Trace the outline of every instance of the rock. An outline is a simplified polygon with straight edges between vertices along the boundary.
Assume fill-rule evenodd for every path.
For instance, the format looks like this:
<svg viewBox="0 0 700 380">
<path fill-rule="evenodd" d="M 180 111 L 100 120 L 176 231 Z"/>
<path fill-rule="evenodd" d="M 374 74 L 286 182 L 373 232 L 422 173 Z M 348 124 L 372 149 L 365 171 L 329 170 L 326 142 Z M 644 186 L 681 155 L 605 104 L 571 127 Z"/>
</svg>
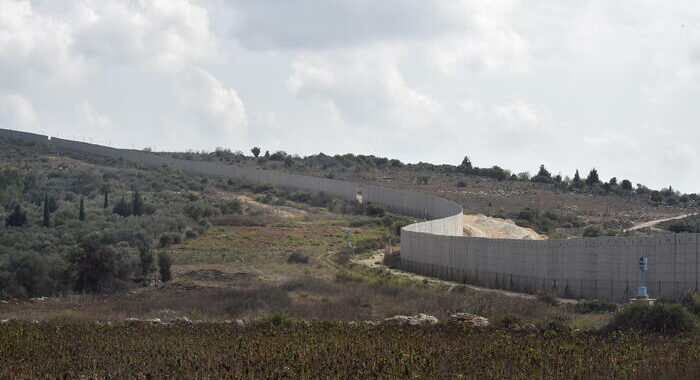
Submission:
<svg viewBox="0 0 700 380">
<path fill-rule="evenodd" d="M 411 325 L 415 326 L 434 325 L 438 323 L 438 319 L 436 317 L 420 313 L 420 314 L 413 316 L 407 316 L 399 315 L 392 317 L 384 319 L 383 323 L 391 325 Z"/>
<path fill-rule="evenodd" d="M 161 319 L 159 318 L 154 318 L 150 319 L 143 320 L 145 321 L 143 322 L 155 323 L 153 324 L 158 324 L 162 323 Z"/>
<path fill-rule="evenodd" d="M 449 316 L 449 323 L 455 323 L 477 328 L 487 327 L 491 324 L 487 318 L 473 314 L 467 313 L 456 313 Z"/>
<path fill-rule="evenodd" d="M 363 324 L 374 326 L 378 325 L 379 323 L 374 321 L 366 320 L 362 322 L 365 323 Z"/>
<path fill-rule="evenodd" d="M 44 301 L 48 298 L 46 297 L 36 297 L 34 298 L 29 299 L 32 301 L 39 302 Z"/>
<path fill-rule="evenodd" d="M 125 321 L 128 322 L 141 322 L 141 320 L 137 318 L 126 318 Z"/>
<path fill-rule="evenodd" d="M 10 320 L 8 319 L 2 319 L 4 320 L 0 320 L 0 324 L 5 324 L 10 322 Z"/>
</svg>

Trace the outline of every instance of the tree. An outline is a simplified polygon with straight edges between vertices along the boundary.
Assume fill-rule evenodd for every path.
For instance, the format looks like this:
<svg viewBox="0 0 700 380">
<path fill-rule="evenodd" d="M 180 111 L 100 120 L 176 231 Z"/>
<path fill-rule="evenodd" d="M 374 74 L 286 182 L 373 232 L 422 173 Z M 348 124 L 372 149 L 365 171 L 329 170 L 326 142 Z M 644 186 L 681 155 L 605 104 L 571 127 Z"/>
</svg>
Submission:
<svg viewBox="0 0 700 380">
<path fill-rule="evenodd" d="M 258 158 L 261 152 L 261 149 L 258 147 L 253 147 L 251 150 L 251 151 L 255 158 Z"/>
<path fill-rule="evenodd" d="M 75 251 L 68 257 L 71 264 L 71 269 L 75 277 L 75 288 L 77 291 L 100 292 L 111 291 L 121 287 L 132 277 L 134 268 L 130 263 L 130 259 L 127 251 L 115 249 L 101 242 L 101 236 L 98 234 L 90 234 L 81 243 L 80 248 Z"/>
<path fill-rule="evenodd" d="M 661 192 L 656 190 L 655 190 L 651 192 L 650 197 L 651 201 L 655 203 L 659 203 L 663 201 L 663 196 Z"/>
<path fill-rule="evenodd" d="M 84 197 L 81 196 L 80 201 L 79 216 L 79 220 L 81 221 L 85 221 L 85 217 L 84 202 Z"/>
<path fill-rule="evenodd" d="M 621 188 L 626 191 L 632 191 L 633 189 L 633 187 L 631 181 L 624 179 L 621 183 Z"/>
<path fill-rule="evenodd" d="M 7 168 L 3 169 L 0 169 L 0 206 L 4 206 L 8 204 L 13 200 L 18 198 L 21 195 L 24 188 L 23 177 L 20 171 L 15 168 Z"/>
<path fill-rule="evenodd" d="M 158 263 L 160 275 L 161 277 L 161 281 L 166 282 L 170 281 L 172 277 L 171 270 L 172 260 L 167 253 L 162 252 L 158 254 Z"/>
<path fill-rule="evenodd" d="M 141 275 L 145 277 L 152 272 L 153 268 L 153 261 L 154 257 L 153 250 L 150 243 L 146 239 L 142 239 L 137 243 L 137 247 L 139 252 L 140 265 L 141 269 Z"/>
<path fill-rule="evenodd" d="M 471 171 L 473 168 L 473 166 L 469 156 L 465 156 L 460 166 L 463 170 L 467 171 Z"/>
<path fill-rule="evenodd" d="M 574 186 L 579 187 L 582 183 L 582 182 L 578 169 L 577 169 L 574 176 L 573 181 Z"/>
<path fill-rule="evenodd" d="M 594 167 L 589 173 L 588 177 L 586 178 L 586 182 L 589 186 L 593 186 L 599 183 L 600 183 L 600 181 L 599 176 L 597 171 Z"/>
<path fill-rule="evenodd" d="M 268 159 L 270 158 L 270 154 L 269 151 L 266 151 L 264 156 L 267 160 Z"/>
<path fill-rule="evenodd" d="M 532 177 L 531 182 L 551 183 L 552 181 L 551 173 L 546 169 L 544 165 L 541 165 L 538 172 L 536 176 Z"/>
<path fill-rule="evenodd" d="M 109 195 L 111 188 L 110 184 L 108 183 L 104 183 L 101 188 L 101 192 L 104 196 L 104 200 L 103 207 L 105 209 L 109 207 Z"/>
<path fill-rule="evenodd" d="M 43 226 L 45 227 L 49 227 L 50 223 L 50 216 L 48 203 L 49 203 L 48 191 L 45 191 L 45 196 L 43 208 Z"/>
<path fill-rule="evenodd" d="M 6 219 L 6 226 L 19 227 L 23 226 L 26 222 L 27 218 L 26 213 L 22 211 L 19 203 L 14 205 L 13 211 Z"/>
<path fill-rule="evenodd" d="M 618 182 L 617 183 L 617 179 L 616 177 L 612 177 L 609 182 L 610 185 L 613 186 L 617 186 Z"/>
<path fill-rule="evenodd" d="M 132 205 L 132 214 L 136 216 L 139 216 L 143 214 L 144 210 L 144 205 L 139 192 L 135 191 L 133 194 Z"/>
<path fill-rule="evenodd" d="M 115 205 L 113 209 L 113 213 L 117 214 L 123 217 L 126 217 L 131 215 L 132 214 L 132 210 L 130 205 L 126 202 L 124 197 L 122 195 L 122 198 Z"/>
</svg>

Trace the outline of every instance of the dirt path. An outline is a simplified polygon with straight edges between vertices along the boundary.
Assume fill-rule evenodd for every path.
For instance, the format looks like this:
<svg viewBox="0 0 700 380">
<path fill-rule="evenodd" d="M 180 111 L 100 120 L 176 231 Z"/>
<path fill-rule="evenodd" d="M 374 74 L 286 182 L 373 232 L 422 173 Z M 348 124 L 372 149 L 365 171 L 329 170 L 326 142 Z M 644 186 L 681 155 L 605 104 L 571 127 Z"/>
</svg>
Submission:
<svg viewBox="0 0 700 380">
<path fill-rule="evenodd" d="M 676 220 L 683 219 L 692 216 L 698 215 L 698 213 L 691 213 L 689 214 L 685 214 L 674 217 L 659 219 L 654 220 L 640 223 L 636 224 L 632 227 L 625 230 L 624 232 L 637 230 L 647 228 L 652 228 L 661 223 Z"/>
<path fill-rule="evenodd" d="M 450 286 L 450 287 L 463 286 L 470 290 L 481 292 L 494 293 L 510 297 L 529 299 L 537 299 L 536 295 L 521 293 L 498 289 L 487 288 L 450 281 L 440 279 L 421 275 L 396 269 L 390 268 L 382 264 L 384 251 L 377 251 L 369 257 L 361 259 L 353 259 L 352 262 L 369 268 L 381 268 L 395 276 L 400 278 L 413 280 L 417 282 L 425 282 Z M 579 301 L 571 299 L 559 298 L 559 302 L 566 303 L 575 303 Z"/>
</svg>

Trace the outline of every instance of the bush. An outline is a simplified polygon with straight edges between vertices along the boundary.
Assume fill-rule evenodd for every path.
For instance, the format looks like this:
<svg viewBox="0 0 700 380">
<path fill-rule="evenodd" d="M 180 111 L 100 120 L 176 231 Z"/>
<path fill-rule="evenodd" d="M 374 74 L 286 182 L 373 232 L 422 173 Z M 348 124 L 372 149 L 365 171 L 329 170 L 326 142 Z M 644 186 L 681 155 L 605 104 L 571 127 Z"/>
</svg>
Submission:
<svg viewBox="0 0 700 380">
<path fill-rule="evenodd" d="M 616 314 L 614 318 L 607 327 L 608 330 L 617 331 L 625 331 L 632 330 L 644 333 L 656 333 L 668 335 L 675 335 L 680 333 L 692 331 L 695 327 L 693 320 L 689 313 L 679 305 L 658 303 L 651 306 L 643 303 L 632 303 L 624 308 Z"/>
<path fill-rule="evenodd" d="M 158 262 L 159 270 L 161 278 L 161 281 L 166 282 L 170 281 L 172 277 L 171 269 L 172 261 L 171 257 L 167 253 L 163 252 L 158 254 Z"/>
<path fill-rule="evenodd" d="M 76 279 L 75 286 L 76 291 L 99 292 L 108 292 L 123 288 L 128 280 L 133 279 L 138 265 L 125 249 L 118 249 L 102 244 L 98 235 L 94 234 L 87 237 L 81 244 L 80 249 L 75 252 L 68 258 L 72 265 L 72 270 Z"/>
<path fill-rule="evenodd" d="M 499 318 L 495 321 L 495 326 L 501 328 L 511 328 L 521 326 L 524 324 L 522 318 L 516 315 L 506 315 Z"/>
<path fill-rule="evenodd" d="M 692 293 L 685 297 L 682 303 L 688 310 L 690 312 L 695 315 L 700 316 L 700 294 L 696 293 Z"/>
<path fill-rule="evenodd" d="M 583 237 L 598 237 L 602 235 L 602 233 L 601 229 L 597 226 L 588 226 L 583 232 Z"/>
<path fill-rule="evenodd" d="M 287 261 L 288 263 L 292 263 L 307 264 L 309 261 L 309 257 L 299 252 L 294 252 L 288 257 Z"/>
<path fill-rule="evenodd" d="M 537 295 L 537 299 L 546 304 L 552 306 L 556 306 L 560 303 L 559 302 L 557 298 L 556 295 L 550 292 L 542 292 Z"/>
<path fill-rule="evenodd" d="M 161 235 L 159 239 L 159 247 L 164 248 L 174 244 L 178 244 L 181 243 L 181 236 L 179 233 L 169 232 Z"/>
<path fill-rule="evenodd" d="M 603 301 L 594 300 L 592 301 L 583 301 L 572 304 L 567 305 L 567 309 L 574 313 L 580 314 L 599 313 L 605 313 L 617 311 L 618 306 L 615 303 Z"/>
<path fill-rule="evenodd" d="M 369 202 L 367 204 L 366 211 L 367 215 L 373 217 L 381 217 L 385 215 L 385 210 L 382 206 Z"/>
<path fill-rule="evenodd" d="M 26 213 L 21 210 L 21 206 L 16 203 L 11 214 L 6 218 L 5 225 L 12 227 L 21 227 L 26 223 L 27 219 Z"/>
</svg>

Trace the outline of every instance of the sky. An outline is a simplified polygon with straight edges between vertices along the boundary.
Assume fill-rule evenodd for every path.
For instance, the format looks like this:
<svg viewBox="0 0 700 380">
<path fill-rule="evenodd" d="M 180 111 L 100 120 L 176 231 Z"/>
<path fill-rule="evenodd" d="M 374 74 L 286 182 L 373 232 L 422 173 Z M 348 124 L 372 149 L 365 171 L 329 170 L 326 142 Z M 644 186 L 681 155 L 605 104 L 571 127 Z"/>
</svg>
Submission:
<svg viewBox="0 0 700 380">
<path fill-rule="evenodd" d="M 415 162 L 459 164 L 467 154 L 477 167 L 500 166 L 518 172 L 536 172 L 541 163 L 554 173 L 572 176 L 576 168 L 586 173 L 595 166 L 605 181 L 613 176 L 657 188 L 671 186 L 685 192 L 700 192 L 700 1 L 528 0 L 205 0 L 0 0 L 0 126 L 125 148 L 151 147 L 155 150 L 214 150 L 217 146 L 247 152 L 253 146 L 299 154 L 371 154 Z"/>
</svg>

